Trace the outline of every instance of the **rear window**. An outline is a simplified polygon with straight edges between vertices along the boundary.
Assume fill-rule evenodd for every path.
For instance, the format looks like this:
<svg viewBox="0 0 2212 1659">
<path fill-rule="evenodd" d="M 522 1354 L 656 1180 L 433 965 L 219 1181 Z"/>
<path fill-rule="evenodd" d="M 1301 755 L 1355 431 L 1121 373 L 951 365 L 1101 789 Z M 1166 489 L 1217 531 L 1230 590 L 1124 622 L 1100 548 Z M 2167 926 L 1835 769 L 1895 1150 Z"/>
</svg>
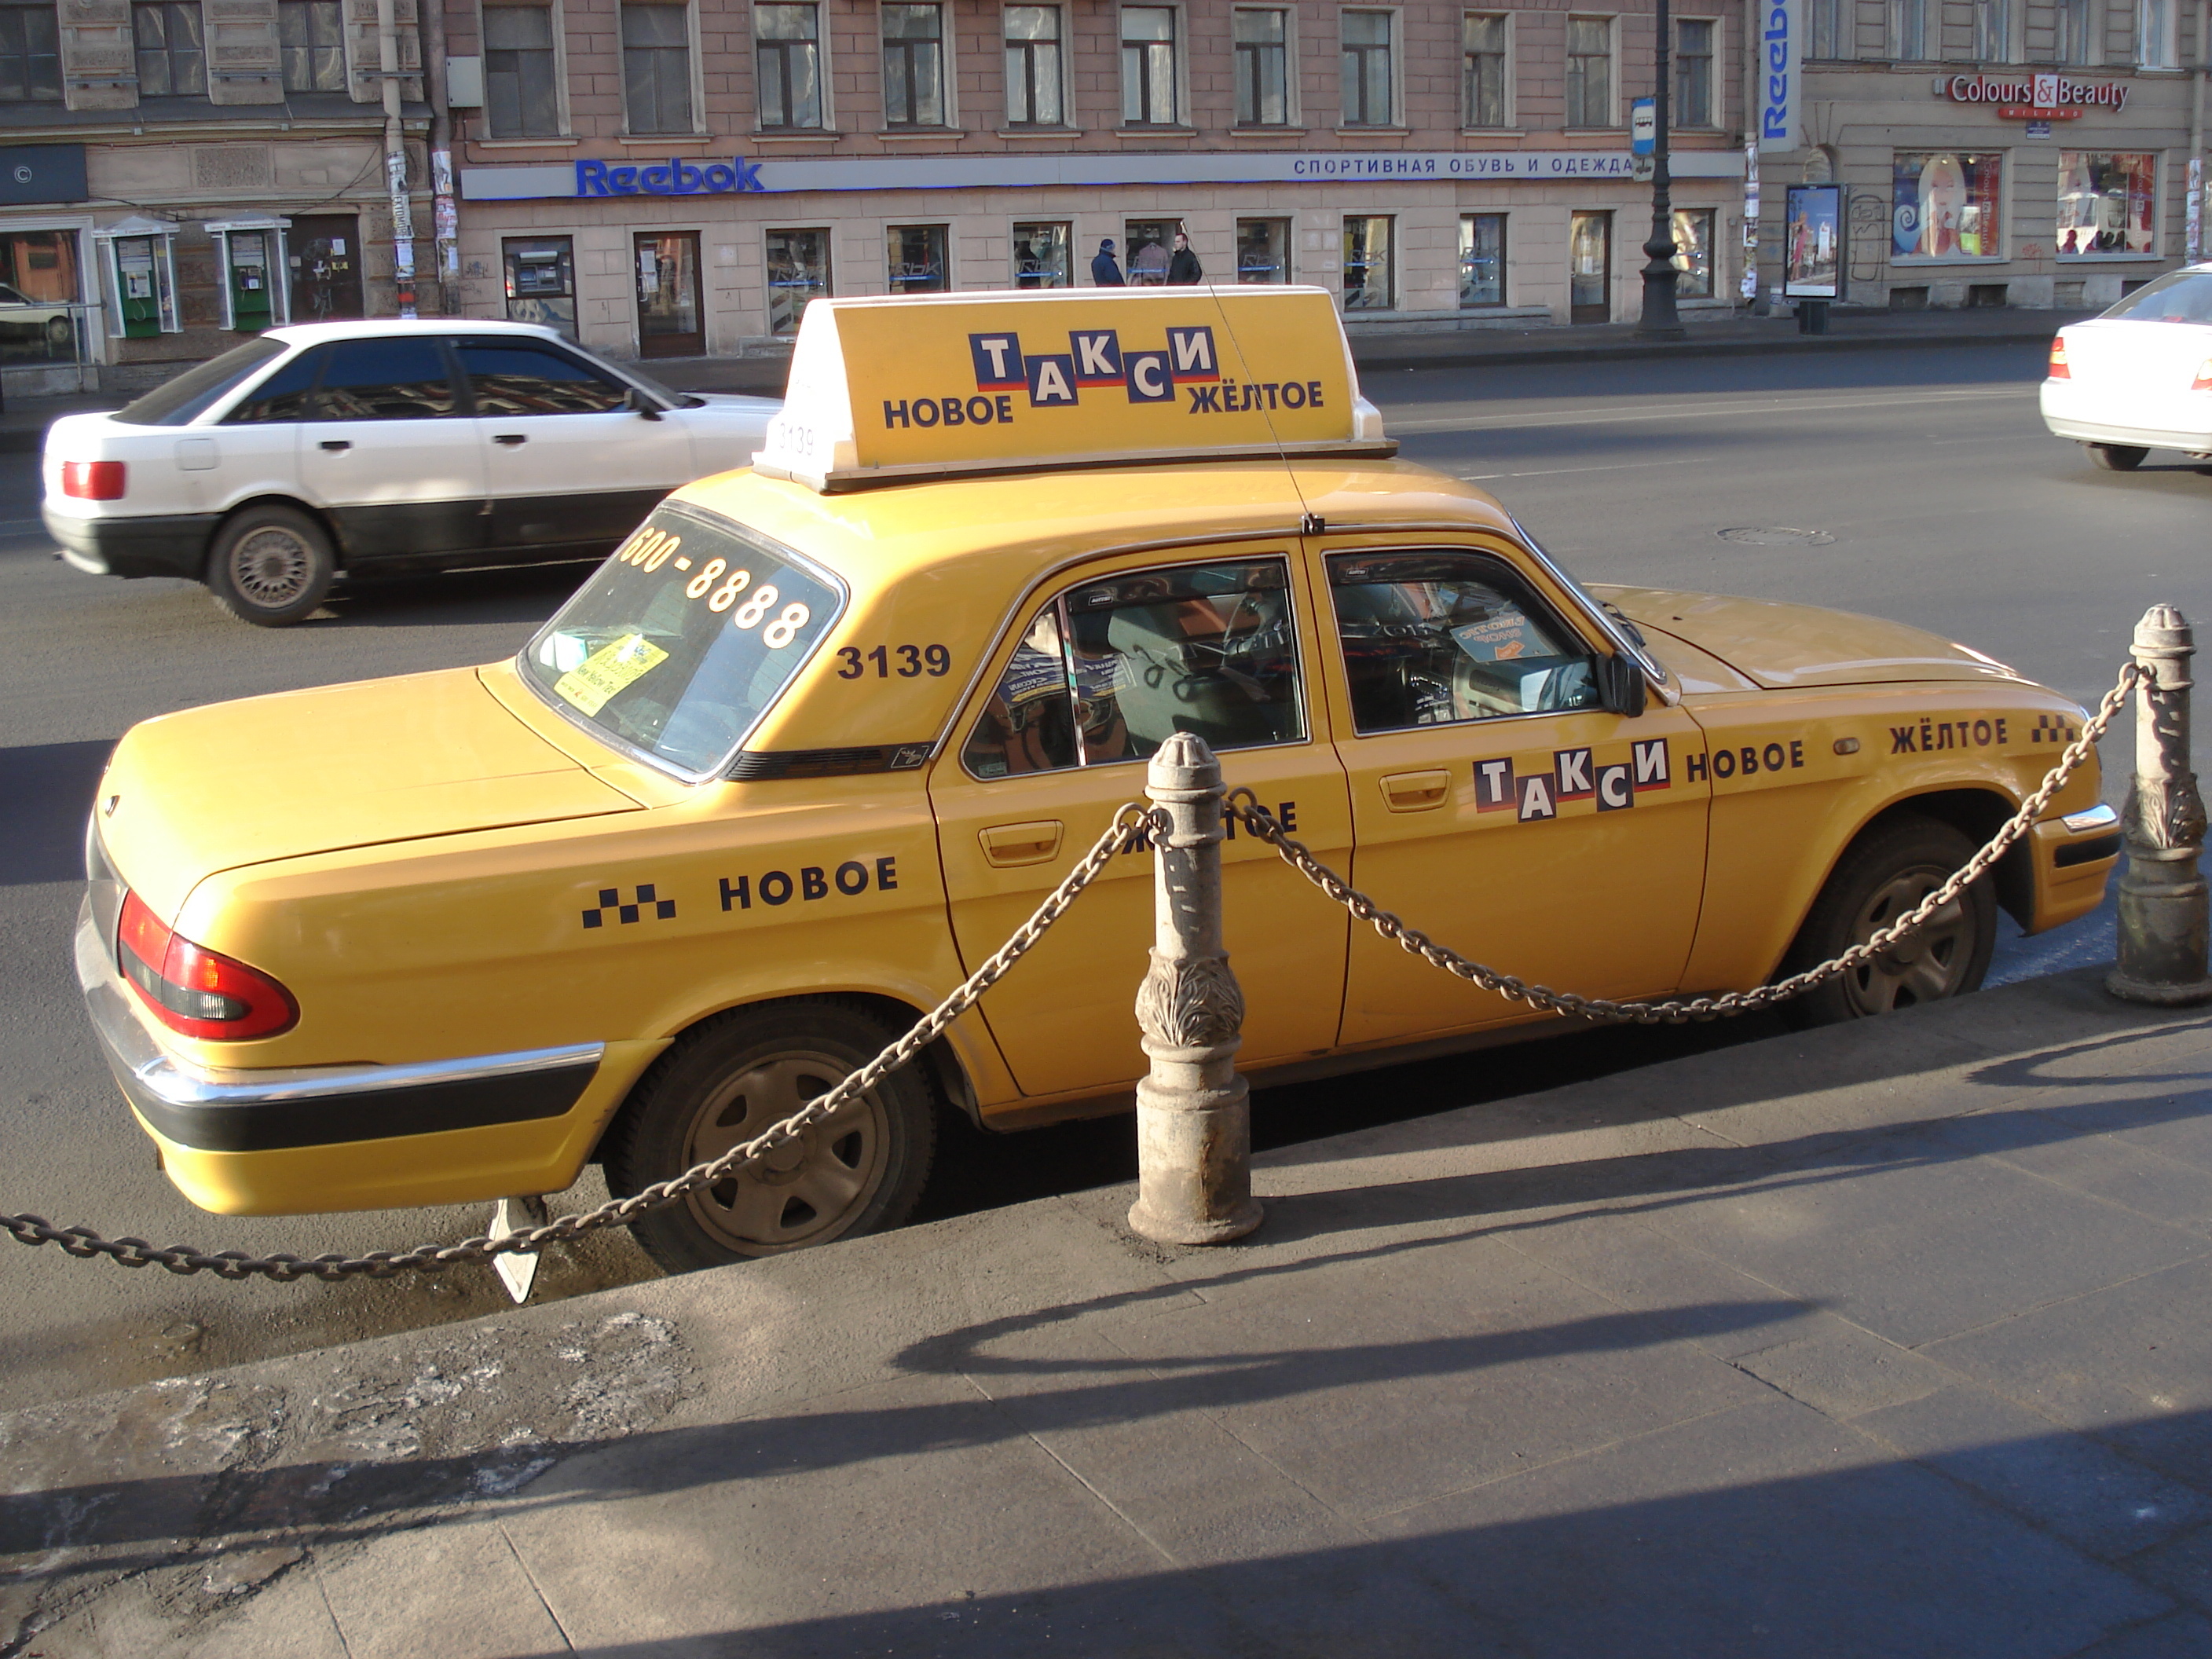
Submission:
<svg viewBox="0 0 2212 1659">
<path fill-rule="evenodd" d="M 289 349 L 283 343 L 259 337 L 179 375 L 122 409 L 110 418 L 122 422 L 155 426 L 178 426 L 187 424 Z"/>
<path fill-rule="evenodd" d="M 845 597 L 836 580 L 736 525 L 678 503 L 664 503 L 570 600 L 522 653 L 521 668 L 534 685 L 571 717 L 684 773 L 702 776 L 717 769 L 738 749 L 837 618 Z"/>
<path fill-rule="evenodd" d="M 2202 325 L 2212 324 L 2212 271 L 2185 270 L 2172 271 L 2152 281 L 2101 314 L 2102 318 Z"/>
</svg>

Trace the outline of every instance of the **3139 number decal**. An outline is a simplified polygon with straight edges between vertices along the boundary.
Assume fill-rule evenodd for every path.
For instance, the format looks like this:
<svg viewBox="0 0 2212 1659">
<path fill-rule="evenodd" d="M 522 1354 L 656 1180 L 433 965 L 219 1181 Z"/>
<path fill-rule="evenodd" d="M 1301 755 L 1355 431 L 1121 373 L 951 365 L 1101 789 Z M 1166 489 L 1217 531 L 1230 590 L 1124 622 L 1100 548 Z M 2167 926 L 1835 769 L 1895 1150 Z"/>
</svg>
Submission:
<svg viewBox="0 0 2212 1659">
<path fill-rule="evenodd" d="M 923 646 L 903 644 L 894 647 L 878 646 L 866 652 L 855 646 L 839 647 L 838 654 L 844 663 L 837 671 L 838 678 L 849 680 L 863 678 L 871 664 L 877 678 L 914 678 L 923 674 L 939 678 L 950 672 L 952 659 L 947 647 L 934 643 Z M 895 653 L 901 663 L 894 670 L 890 659 Z"/>
</svg>

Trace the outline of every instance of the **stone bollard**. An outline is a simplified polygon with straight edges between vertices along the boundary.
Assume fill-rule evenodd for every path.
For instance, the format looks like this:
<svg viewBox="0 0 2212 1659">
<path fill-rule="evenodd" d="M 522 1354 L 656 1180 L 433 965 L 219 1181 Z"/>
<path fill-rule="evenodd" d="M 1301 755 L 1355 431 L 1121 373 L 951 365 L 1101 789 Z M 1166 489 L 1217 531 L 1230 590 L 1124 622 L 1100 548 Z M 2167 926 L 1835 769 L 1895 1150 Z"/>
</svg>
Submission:
<svg viewBox="0 0 2212 1659">
<path fill-rule="evenodd" d="M 2184 1006 L 2212 1000 L 2212 977 L 2208 977 L 2208 914 L 2212 914 L 2212 896 L 2197 866 L 2206 829 L 2206 813 L 2191 765 L 2189 666 L 2194 649 L 2191 628 L 2177 609 L 2160 605 L 2148 611 L 2136 629 L 2132 654 L 2147 678 L 2138 685 L 2136 760 L 2124 819 L 2130 859 L 2119 889 L 2117 964 L 2106 981 L 2107 990 L 2126 1000 Z"/>
<path fill-rule="evenodd" d="M 1183 1244 L 1222 1243 L 1251 1232 L 1261 1220 L 1261 1207 L 1250 1194 L 1249 1088 L 1235 1066 L 1244 1005 L 1223 945 L 1221 871 L 1223 783 L 1218 762 L 1202 738 L 1176 732 L 1149 762 L 1146 793 L 1170 820 L 1165 833 L 1156 830 L 1156 939 L 1135 1005 L 1151 1070 L 1137 1088 L 1139 1194 L 1128 1216 L 1133 1230 L 1156 1241 Z"/>
</svg>

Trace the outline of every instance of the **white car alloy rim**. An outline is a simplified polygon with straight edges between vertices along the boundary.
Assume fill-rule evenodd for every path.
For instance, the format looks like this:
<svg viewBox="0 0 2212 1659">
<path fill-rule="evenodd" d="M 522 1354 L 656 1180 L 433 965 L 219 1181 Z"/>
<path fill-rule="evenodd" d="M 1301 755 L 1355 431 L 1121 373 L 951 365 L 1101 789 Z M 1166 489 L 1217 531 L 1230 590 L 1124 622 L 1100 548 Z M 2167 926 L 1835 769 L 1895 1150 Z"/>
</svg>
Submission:
<svg viewBox="0 0 2212 1659">
<path fill-rule="evenodd" d="M 230 572 L 236 589 L 246 600 L 258 609 L 276 610 L 295 602 L 308 590 L 313 561 L 311 550 L 295 532 L 276 526 L 252 532 L 237 543 L 230 555 Z"/>
</svg>

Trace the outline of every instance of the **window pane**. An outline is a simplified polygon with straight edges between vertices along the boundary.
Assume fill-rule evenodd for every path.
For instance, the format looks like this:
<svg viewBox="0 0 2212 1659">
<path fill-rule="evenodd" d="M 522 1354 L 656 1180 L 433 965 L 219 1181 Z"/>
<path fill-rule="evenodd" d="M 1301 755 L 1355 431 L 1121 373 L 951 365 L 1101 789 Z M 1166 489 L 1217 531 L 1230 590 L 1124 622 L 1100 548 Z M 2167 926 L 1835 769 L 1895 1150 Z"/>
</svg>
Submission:
<svg viewBox="0 0 2212 1659">
<path fill-rule="evenodd" d="M 496 137 L 552 136 L 560 131 L 554 71 L 555 59 L 550 12 L 544 6 L 485 6 L 484 10 L 486 118 L 490 135 Z"/>
<path fill-rule="evenodd" d="M 1017 6 L 1008 8 L 1006 13 L 1006 38 L 1011 40 L 1057 41 L 1059 36 L 1059 11 L 1055 6 Z"/>
<path fill-rule="evenodd" d="M 1598 707 L 1598 691 L 1588 649 L 1550 618 L 1513 572 L 1496 560 L 1465 553 L 1340 554 L 1328 560 L 1331 592 L 1358 732 L 1369 733 L 1539 712 Z"/>
<path fill-rule="evenodd" d="M 1078 763 L 1072 694 L 1056 605 L 1048 605 L 1034 618 L 963 750 L 963 765 L 979 780 L 1068 769 Z"/>
<path fill-rule="evenodd" d="M 939 8 L 934 5 L 897 4 L 884 6 L 882 13 L 884 33 L 885 40 L 937 40 L 941 38 Z"/>
<path fill-rule="evenodd" d="M 1463 307 L 1504 305 L 1504 270 L 1505 216 L 1502 214 L 1462 215 L 1460 245 L 1460 303 Z"/>
<path fill-rule="evenodd" d="M 1174 51 L 1174 12 L 1166 7 L 1129 7 L 1121 12 L 1123 118 L 1129 125 L 1175 125 L 1177 118 Z"/>
<path fill-rule="evenodd" d="M 1464 118 L 1473 127 L 1501 127 L 1507 125 L 1505 88 L 1505 53 L 1506 19 L 1500 15 L 1468 14 L 1463 18 L 1464 86 Z"/>
<path fill-rule="evenodd" d="M 1995 256 L 2003 252 L 1999 217 L 2001 156 L 1989 154 L 1898 152 L 1893 166 L 1893 252 L 1898 256 L 1969 258 Z"/>
<path fill-rule="evenodd" d="M 1177 731 L 1193 732 L 1218 750 L 1299 741 L 1304 733 L 1285 567 L 1280 561 L 1255 561 L 1146 571 L 1085 584 L 1066 595 L 1070 651 L 1085 761 L 1088 763 L 1147 757 Z"/>
<path fill-rule="evenodd" d="M 1711 297 L 1713 293 L 1712 242 L 1713 212 L 1708 210 L 1674 209 L 1672 212 L 1672 230 L 1675 252 L 1672 261 L 1677 270 L 1676 294 L 1682 297 Z"/>
<path fill-rule="evenodd" d="M 325 346 L 303 353 L 280 369 L 225 417 L 224 424 L 245 424 L 301 421 L 310 418 L 309 398 L 318 375 L 331 350 Z"/>
<path fill-rule="evenodd" d="M 777 336 L 795 333 L 807 302 L 815 297 L 827 297 L 832 292 L 827 229 L 772 230 L 766 233 L 766 262 L 770 329 Z"/>
<path fill-rule="evenodd" d="M 436 418 L 454 415 L 458 410 L 442 353 L 436 341 L 417 337 L 345 342 L 335 345 L 322 383 L 316 418 L 326 421 Z"/>
<path fill-rule="evenodd" d="M 2100 253 L 2148 253 L 2155 252 L 2155 155 L 2060 152 L 2055 246 L 2059 256 Z"/>
<path fill-rule="evenodd" d="M 492 50 L 550 50 L 552 46 L 550 11 L 544 6 L 485 6 L 483 13 L 486 48 Z"/>
<path fill-rule="evenodd" d="M 1290 281 L 1289 221 L 1279 218 L 1239 219 L 1237 228 L 1237 281 L 1241 283 L 1265 284 L 1286 283 Z"/>
<path fill-rule="evenodd" d="M 687 132 L 693 130 L 687 9 L 679 4 L 626 4 L 622 10 L 622 33 L 624 52 L 625 100 L 631 132 Z"/>
<path fill-rule="evenodd" d="M 61 97 L 57 15 L 51 1 L 44 5 L 0 7 L 0 101 L 52 100 Z"/>
<path fill-rule="evenodd" d="M 1392 304 L 1391 234 L 1392 220 L 1387 216 L 1346 217 L 1343 230 L 1343 301 L 1346 311 L 1386 309 Z"/>
<path fill-rule="evenodd" d="M 2106 318 L 2126 318 L 2136 320 L 2172 322 L 2198 325 L 2212 324 L 2212 273 L 2185 270 L 2166 273 L 2100 314 Z"/>
<path fill-rule="evenodd" d="M 1073 286 L 1072 226 L 1064 222 L 1021 222 L 1012 225 L 1015 284 L 1018 289 L 1060 289 Z"/>
<path fill-rule="evenodd" d="M 464 344 L 459 349 L 479 416 L 538 416 L 608 412 L 623 408 L 628 390 L 577 360 L 534 346 L 486 343 Z"/>
<path fill-rule="evenodd" d="M 763 4 L 756 8 L 756 17 L 759 37 L 763 40 L 812 41 L 817 39 L 816 7 L 811 4 Z"/>
<path fill-rule="evenodd" d="M 1239 125 L 1280 125 L 1288 121 L 1286 13 L 1274 9 L 1240 9 L 1234 13 L 1237 119 Z"/>
<path fill-rule="evenodd" d="M 887 254 L 890 291 L 894 294 L 947 291 L 949 285 L 945 253 L 946 228 L 943 226 L 891 227 L 887 229 Z"/>
<path fill-rule="evenodd" d="M 1261 44 L 1281 45 L 1285 41 L 1285 14 L 1281 11 L 1241 9 L 1235 13 L 1235 40 L 1241 44 Z"/>
<path fill-rule="evenodd" d="M 1172 42 L 1175 15 L 1171 8 L 1130 7 L 1122 11 L 1122 39 L 1124 42 L 1146 41 Z"/>
</svg>

